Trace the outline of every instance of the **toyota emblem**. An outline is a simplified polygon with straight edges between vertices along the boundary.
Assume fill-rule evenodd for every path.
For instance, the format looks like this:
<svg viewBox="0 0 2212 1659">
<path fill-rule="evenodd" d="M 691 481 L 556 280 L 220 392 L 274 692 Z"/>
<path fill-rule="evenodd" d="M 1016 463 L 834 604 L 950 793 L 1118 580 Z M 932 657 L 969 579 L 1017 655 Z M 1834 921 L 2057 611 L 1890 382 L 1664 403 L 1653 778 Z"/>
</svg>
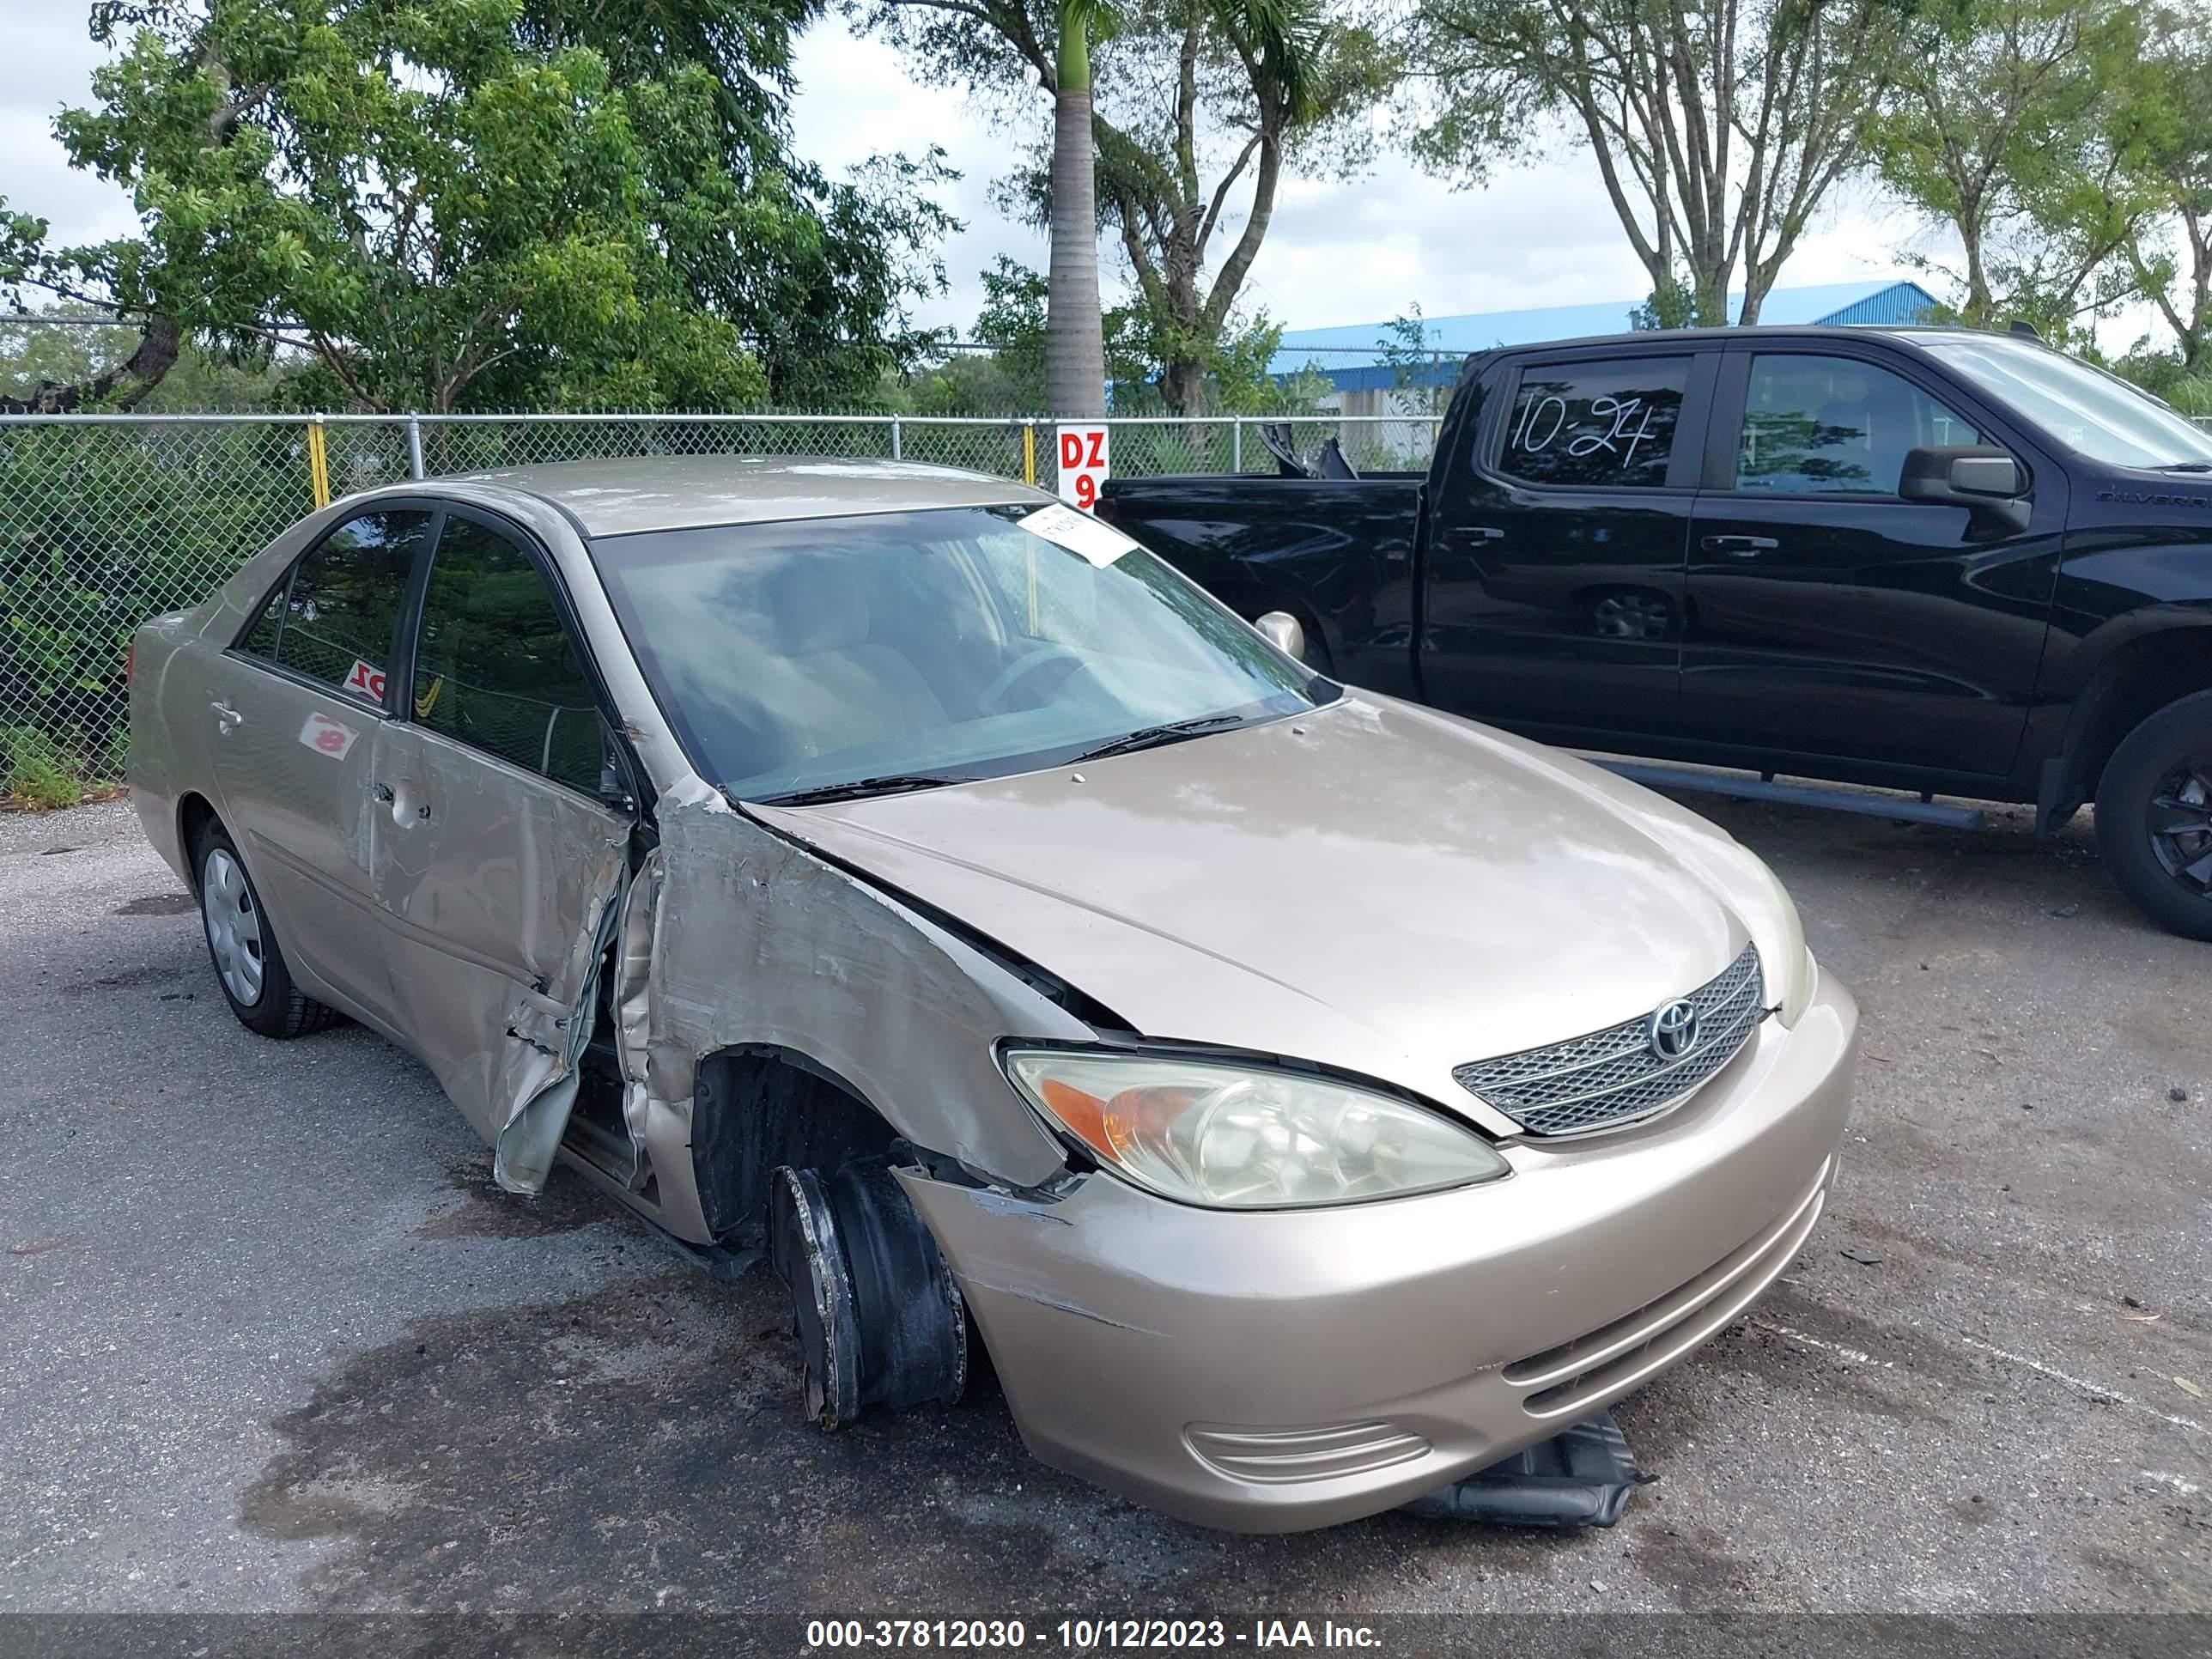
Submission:
<svg viewBox="0 0 2212 1659">
<path fill-rule="evenodd" d="M 1678 1000 L 1659 1007 L 1649 1018 L 1648 1044 L 1654 1055 L 1663 1060 L 1677 1060 L 1689 1052 L 1697 1043 L 1698 1017 L 1695 1005 L 1686 1000 Z"/>
</svg>

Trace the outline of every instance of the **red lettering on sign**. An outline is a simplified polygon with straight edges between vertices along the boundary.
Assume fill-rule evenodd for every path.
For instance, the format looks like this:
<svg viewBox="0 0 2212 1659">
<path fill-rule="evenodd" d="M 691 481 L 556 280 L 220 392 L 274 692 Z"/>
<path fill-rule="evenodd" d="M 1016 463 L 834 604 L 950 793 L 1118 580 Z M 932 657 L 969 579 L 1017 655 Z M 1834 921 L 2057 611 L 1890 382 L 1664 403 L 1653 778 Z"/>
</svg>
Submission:
<svg viewBox="0 0 2212 1659">
<path fill-rule="evenodd" d="M 343 688 L 380 706 L 385 697 L 386 677 L 383 672 L 363 661 L 356 659 Z"/>
<path fill-rule="evenodd" d="M 1089 435 L 1089 455 L 1086 465 L 1095 468 L 1103 468 L 1108 465 L 1104 452 L 1105 431 L 1102 428 L 1092 431 Z"/>
<path fill-rule="evenodd" d="M 1084 447 L 1082 433 L 1064 430 L 1060 435 L 1060 465 L 1063 468 L 1073 469 L 1083 465 Z"/>
</svg>

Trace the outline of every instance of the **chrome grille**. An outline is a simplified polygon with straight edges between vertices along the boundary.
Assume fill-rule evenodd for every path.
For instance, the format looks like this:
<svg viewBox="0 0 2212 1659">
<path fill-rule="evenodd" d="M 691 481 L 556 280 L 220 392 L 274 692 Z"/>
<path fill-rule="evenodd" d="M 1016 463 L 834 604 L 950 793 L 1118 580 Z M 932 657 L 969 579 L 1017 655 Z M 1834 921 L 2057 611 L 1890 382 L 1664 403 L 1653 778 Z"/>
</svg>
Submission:
<svg viewBox="0 0 2212 1659">
<path fill-rule="evenodd" d="M 1664 1060 L 1650 1046 L 1650 1013 L 1557 1044 L 1460 1066 L 1453 1073 L 1457 1082 L 1534 1135 L 1566 1135 L 1648 1117 L 1691 1094 L 1739 1051 L 1767 1012 L 1759 954 L 1753 945 L 1719 975 L 1686 997 L 1698 1013 L 1697 1040 L 1686 1054 Z"/>
</svg>

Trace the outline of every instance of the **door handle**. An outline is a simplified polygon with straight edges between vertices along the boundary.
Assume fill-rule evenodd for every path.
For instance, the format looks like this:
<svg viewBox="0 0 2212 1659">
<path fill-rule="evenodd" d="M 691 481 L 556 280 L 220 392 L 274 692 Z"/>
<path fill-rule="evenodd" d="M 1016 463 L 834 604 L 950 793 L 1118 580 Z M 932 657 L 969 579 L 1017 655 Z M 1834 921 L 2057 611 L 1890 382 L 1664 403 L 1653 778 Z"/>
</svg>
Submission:
<svg viewBox="0 0 2212 1659">
<path fill-rule="evenodd" d="M 1505 532 L 1503 529 L 1491 526 L 1469 526 L 1457 527 L 1452 532 L 1455 538 L 1465 541 L 1496 541 L 1504 539 Z"/>
<path fill-rule="evenodd" d="M 1761 552 L 1775 550 L 1780 546 L 1777 539 L 1766 537 L 1735 534 L 1716 534 L 1704 537 L 1700 544 L 1702 550 L 1708 552 L 1723 553 L 1739 558 L 1750 558 Z"/>
<path fill-rule="evenodd" d="M 210 708 L 216 717 L 219 732 L 227 735 L 242 723 L 243 718 L 240 713 L 223 701 L 217 700 L 210 702 Z"/>
</svg>

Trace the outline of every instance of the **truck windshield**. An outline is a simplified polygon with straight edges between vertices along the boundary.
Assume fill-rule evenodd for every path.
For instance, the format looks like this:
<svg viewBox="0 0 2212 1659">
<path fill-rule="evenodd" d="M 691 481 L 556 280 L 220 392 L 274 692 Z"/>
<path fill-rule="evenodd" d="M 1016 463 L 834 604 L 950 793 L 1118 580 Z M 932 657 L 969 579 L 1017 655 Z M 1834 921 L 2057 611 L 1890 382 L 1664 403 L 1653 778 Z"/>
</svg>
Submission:
<svg viewBox="0 0 2212 1659">
<path fill-rule="evenodd" d="M 660 708 L 700 772 L 735 798 L 766 801 L 879 793 L 1036 769 L 1109 749 L 1118 752 L 1308 709 L 1339 694 L 1148 552 L 1073 509 L 1030 505 L 943 509 L 639 533 L 595 539 L 591 550 L 620 621 Z"/>
<path fill-rule="evenodd" d="M 2153 469 L 2212 463 L 2212 434 L 2122 380 L 2031 342 L 2005 336 L 1931 336 L 1922 342 L 1926 349 L 1974 386 L 2041 425 L 2055 438 L 2091 460 L 2131 467 Z"/>
</svg>

